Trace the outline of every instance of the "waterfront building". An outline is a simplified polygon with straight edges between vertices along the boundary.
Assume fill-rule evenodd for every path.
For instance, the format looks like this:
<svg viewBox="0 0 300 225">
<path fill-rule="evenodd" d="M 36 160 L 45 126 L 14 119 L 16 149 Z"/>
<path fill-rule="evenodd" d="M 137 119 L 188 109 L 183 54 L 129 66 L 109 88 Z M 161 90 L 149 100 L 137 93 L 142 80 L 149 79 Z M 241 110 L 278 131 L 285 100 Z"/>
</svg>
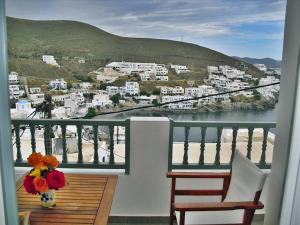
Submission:
<svg viewBox="0 0 300 225">
<path fill-rule="evenodd" d="M 112 101 L 109 99 L 109 95 L 107 94 L 98 94 L 93 96 L 92 105 L 94 107 L 103 107 L 112 105 Z"/>
<path fill-rule="evenodd" d="M 157 96 L 153 95 L 149 96 L 142 95 L 141 97 L 140 95 L 137 99 L 139 100 L 139 104 L 144 105 L 152 104 L 153 100 L 157 99 Z"/>
<path fill-rule="evenodd" d="M 192 109 L 193 107 L 193 103 L 198 101 L 189 100 L 187 101 L 186 101 L 175 103 L 171 103 L 166 106 L 170 109 Z M 173 102 L 175 101 L 186 100 L 190 98 L 188 96 L 176 95 L 166 95 L 161 97 L 161 103 Z"/>
<path fill-rule="evenodd" d="M 161 86 L 161 95 L 183 95 L 184 93 L 184 88 L 180 86 L 172 87 L 163 86 L 162 88 Z"/>
</svg>

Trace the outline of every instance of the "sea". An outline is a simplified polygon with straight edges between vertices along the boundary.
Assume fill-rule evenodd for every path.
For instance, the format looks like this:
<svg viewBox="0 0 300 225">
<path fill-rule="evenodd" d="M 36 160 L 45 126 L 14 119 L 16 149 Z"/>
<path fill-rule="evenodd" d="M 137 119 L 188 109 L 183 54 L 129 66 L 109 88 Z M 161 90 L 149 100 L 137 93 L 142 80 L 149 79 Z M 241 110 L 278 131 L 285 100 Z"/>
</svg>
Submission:
<svg viewBox="0 0 300 225">
<path fill-rule="evenodd" d="M 96 116 L 95 118 L 101 119 L 105 118 L 116 119 L 124 119 L 132 117 L 167 117 L 175 121 L 212 121 L 216 122 L 220 121 L 241 122 L 276 122 L 278 109 L 278 107 L 276 104 L 275 108 L 261 111 L 253 110 L 235 111 L 213 112 L 184 113 L 183 114 L 173 113 L 165 113 L 146 111 L 131 111 L 124 113 L 117 114 L 113 114 L 108 116 Z M 191 128 L 189 138 L 189 142 L 195 142 L 199 143 L 201 139 L 201 128 Z M 184 128 L 174 128 L 174 136 L 173 138 L 174 142 L 183 142 L 185 138 L 184 135 Z M 206 139 L 207 142 L 215 142 L 217 137 L 217 128 L 207 128 Z M 276 129 L 271 129 L 271 133 L 276 133 Z"/>
</svg>

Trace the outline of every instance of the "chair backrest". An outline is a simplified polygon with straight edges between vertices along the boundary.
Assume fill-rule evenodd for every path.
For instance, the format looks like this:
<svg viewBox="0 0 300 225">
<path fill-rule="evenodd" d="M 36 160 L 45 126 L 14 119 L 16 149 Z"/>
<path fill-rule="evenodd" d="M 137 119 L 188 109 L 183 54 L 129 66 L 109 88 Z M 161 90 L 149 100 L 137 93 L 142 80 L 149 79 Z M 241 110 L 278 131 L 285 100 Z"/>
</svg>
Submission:
<svg viewBox="0 0 300 225">
<path fill-rule="evenodd" d="M 237 150 L 236 151 L 233 160 L 232 164 L 231 179 L 228 191 L 226 197 L 224 201 L 228 202 L 235 201 L 254 201 L 255 196 L 256 192 L 261 191 L 265 182 L 266 178 L 266 174 L 261 170 L 253 163 L 249 159 L 243 155 Z"/>
</svg>

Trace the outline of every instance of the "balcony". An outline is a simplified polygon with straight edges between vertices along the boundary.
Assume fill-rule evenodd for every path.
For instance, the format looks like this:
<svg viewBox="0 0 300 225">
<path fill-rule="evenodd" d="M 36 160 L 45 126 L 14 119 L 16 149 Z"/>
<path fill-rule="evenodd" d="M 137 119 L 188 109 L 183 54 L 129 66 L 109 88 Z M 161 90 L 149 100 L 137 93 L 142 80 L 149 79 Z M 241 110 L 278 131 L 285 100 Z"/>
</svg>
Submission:
<svg viewBox="0 0 300 225">
<path fill-rule="evenodd" d="M 147 221 L 154 222 L 167 222 L 169 203 L 170 182 L 165 176 L 166 172 L 172 170 L 230 170 L 231 155 L 237 148 L 260 167 L 269 171 L 272 160 L 275 123 L 233 122 L 209 122 L 173 121 L 163 117 L 155 118 L 132 117 L 126 120 L 12 120 L 13 142 L 14 157 L 17 177 L 28 171 L 26 159 L 30 153 L 36 151 L 56 155 L 61 162 L 61 166 L 66 172 L 95 173 L 111 173 L 119 175 L 118 183 L 111 213 L 111 223 L 120 221 L 137 222 Z M 216 179 L 212 181 L 205 180 L 197 182 L 186 180 L 180 184 L 186 187 L 217 187 L 222 185 L 221 180 Z M 219 200 L 215 197 L 202 197 L 198 200 Z M 264 210 L 258 211 L 257 217 L 261 220 Z M 264 202 L 266 193 L 261 196 Z"/>
</svg>

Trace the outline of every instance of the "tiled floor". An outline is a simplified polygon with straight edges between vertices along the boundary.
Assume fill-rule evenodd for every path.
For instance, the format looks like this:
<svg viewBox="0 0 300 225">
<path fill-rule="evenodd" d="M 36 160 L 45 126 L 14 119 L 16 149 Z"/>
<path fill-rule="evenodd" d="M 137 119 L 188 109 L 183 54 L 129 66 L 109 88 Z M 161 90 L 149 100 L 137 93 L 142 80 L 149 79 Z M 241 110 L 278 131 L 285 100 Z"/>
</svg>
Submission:
<svg viewBox="0 0 300 225">
<path fill-rule="evenodd" d="M 109 225 L 168 225 L 168 223 L 109 223 Z M 254 221 L 253 220 L 252 225 L 263 225 L 263 221 Z M 175 222 L 174 225 L 176 225 Z"/>
</svg>

